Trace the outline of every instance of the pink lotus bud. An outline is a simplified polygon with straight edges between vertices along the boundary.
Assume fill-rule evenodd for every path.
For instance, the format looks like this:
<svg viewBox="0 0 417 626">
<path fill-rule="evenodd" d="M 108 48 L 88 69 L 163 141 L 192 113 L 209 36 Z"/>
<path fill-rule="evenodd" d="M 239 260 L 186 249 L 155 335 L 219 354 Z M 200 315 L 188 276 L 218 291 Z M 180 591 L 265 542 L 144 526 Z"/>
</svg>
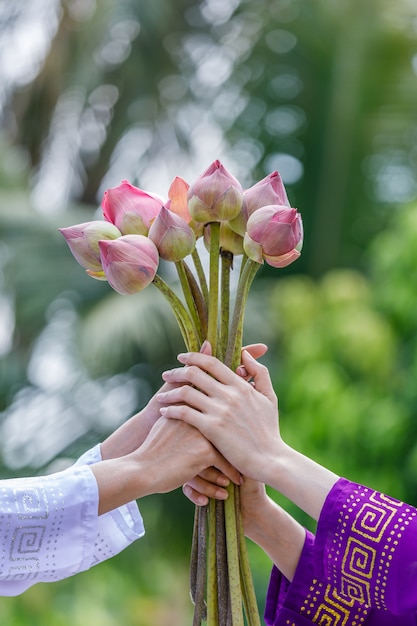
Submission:
<svg viewBox="0 0 417 626">
<path fill-rule="evenodd" d="M 158 250 L 155 245 L 148 237 L 141 235 L 125 235 L 113 241 L 99 241 L 102 266 L 109 283 L 114 290 L 123 295 L 128 295 L 141 291 L 153 281 L 157 271 L 159 260 Z"/>
<path fill-rule="evenodd" d="M 247 255 L 256 262 L 261 263 L 265 260 L 270 265 L 276 267 L 284 267 L 288 265 L 299 257 L 303 239 L 303 230 L 301 217 L 296 209 L 278 205 L 272 205 L 259 208 L 249 217 L 247 224 L 247 231 L 244 238 L 244 249 Z"/>
<path fill-rule="evenodd" d="M 171 183 L 168 193 L 169 201 L 165 204 L 170 210 L 182 218 L 188 224 L 192 219 L 188 209 L 187 200 L 189 185 L 185 180 L 177 176 Z"/>
<path fill-rule="evenodd" d="M 169 189 L 168 194 L 169 199 L 165 206 L 171 211 L 185 220 L 185 221 L 193 230 L 197 238 L 203 235 L 204 225 L 195 221 L 191 216 L 188 209 L 187 197 L 189 185 L 185 180 L 180 177 L 176 177 L 173 181 Z"/>
<path fill-rule="evenodd" d="M 226 221 L 232 219 L 237 216 L 241 209 L 243 198 L 243 191 L 241 186 L 235 177 L 230 174 L 217 159 L 210 166 L 197 180 L 190 188 L 188 192 L 188 206 L 190 214 L 197 222 L 208 223 L 214 221 Z"/>
<path fill-rule="evenodd" d="M 165 260 L 176 262 L 191 254 L 195 247 L 195 234 L 191 227 L 187 224 L 185 220 L 163 206 L 158 215 L 153 222 L 149 230 L 148 236 L 154 243 L 158 249 L 160 257 Z"/>
<path fill-rule="evenodd" d="M 93 272 L 98 272 L 102 271 L 99 246 L 99 240 L 113 240 L 122 236 L 122 234 L 116 226 L 105 221 L 92 221 L 64 228 L 60 228 L 59 231 L 64 237 L 74 257 L 82 267 Z"/>
<path fill-rule="evenodd" d="M 220 249 L 231 253 L 235 256 L 242 255 L 244 251 L 243 248 L 243 237 L 230 229 L 228 222 L 220 222 Z M 210 225 L 204 226 L 204 243 L 207 250 L 210 250 Z"/>
<path fill-rule="evenodd" d="M 103 281 L 107 281 L 107 278 L 103 270 L 99 271 L 94 271 L 87 269 L 86 272 L 89 276 L 97 280 Z"/>
<path fill-rule="evenodd" d="M 138 234 L 147 235 L 149 230 L 150 225 L 159 212 L 164 203 L 162 199 L 155 195 L 146 192 L 130 184 L 128 181 L 124 180 L 121 184 L 116 187 L 107 190 L 104 194 L 102 204 L 103 215 L 106 220 L 116 225 L 123 235 L 132 234 Z"/>
<path fill-rule="evenodd" d="M 251 187 L 243 192 L 243 203 L 242 208 L 237 217 L 230 221 L 229 226 L 236 232 L 243 236 L 246 230 L 246 224 L 248 219 L 253 212 L 262 207 L 272 205 L 290 206 L 284 185 L 280 175 L 276 170 L 255 184 Z"/>
</svg>

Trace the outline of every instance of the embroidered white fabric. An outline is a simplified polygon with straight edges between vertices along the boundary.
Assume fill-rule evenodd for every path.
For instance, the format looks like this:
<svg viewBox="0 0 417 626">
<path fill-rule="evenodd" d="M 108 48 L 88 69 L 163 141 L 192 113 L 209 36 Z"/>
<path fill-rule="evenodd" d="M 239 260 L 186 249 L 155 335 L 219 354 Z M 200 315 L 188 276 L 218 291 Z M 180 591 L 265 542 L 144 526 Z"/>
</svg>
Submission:
<svg viewBox="0 0 417 626">
<path fill-rule="evenodd" d="M 88 466 L 101 460 L 100 445 L 86 452 L 73 466 L 63 471 L 48 476 L 0 480 L 0 595 L 9 596 L 20 594 L 37 582 L 55 581 L 71 576 L 107 559 L 118 553 L 144 534 L 143 521 L 135 501 L 98 517 L 98 489 L 94 475 Z"/>
</svg>

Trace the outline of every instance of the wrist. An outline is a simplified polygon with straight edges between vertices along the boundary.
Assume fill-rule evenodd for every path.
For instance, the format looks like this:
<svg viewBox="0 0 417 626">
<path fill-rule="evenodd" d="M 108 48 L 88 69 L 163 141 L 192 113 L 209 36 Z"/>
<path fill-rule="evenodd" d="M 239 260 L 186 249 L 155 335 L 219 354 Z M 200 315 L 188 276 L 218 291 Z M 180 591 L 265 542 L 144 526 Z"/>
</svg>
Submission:
<svg viewBox="0 0 417 626">
<path fill-rule="evenodd" d="M 97 483 L 99 498 L 99 502 L 98 511 L 99 515 L 115 509 L 130 502 L 150 494 L 150 482 L 145 471 L 140 471 L 140 466 L 129 457 L 131 456 L 125 456 L 120 458 L 103 461 L 90 466 Z"/>
<path fill-rule="evenodd" d="M 276 503 L 272 499 L 268 497 L 262 512 L 248 530 L 247 536 L 259 546 L 271 559 L 286 578 L 291 581 L 294 576 L 305 541 L 305 529 L 283 509 Z"/>
<path fill-rule="evenodd" d="M 242 510 L 245 536 L 261 546 L 264 544 L 265 537 L 269 534 L 271 527 L 271 514 L 275 507 L 275 503 L 266 495 L 262 502 L 258 503 L 253 510 Z"/>
<path fill-rule="evenodd" d="M 151 406 L 152 399 L 149 404 L 123 424 L 101 444 L 101 454 L 103 460 L 115 459 L 129 454 L 135 451 L 145 440 L 151 429 L 159 417 L 159 409 L 155 406 Z"/>
<path fill-rule="evenodd" d="M 280 455 L 275 461 L 271 468 L 269 485 L 281 493 L 314 519 L 318 520 L 322 508 L 329 493 L 339 478 L 339 476 L 284 443 Z"/>
</svg>

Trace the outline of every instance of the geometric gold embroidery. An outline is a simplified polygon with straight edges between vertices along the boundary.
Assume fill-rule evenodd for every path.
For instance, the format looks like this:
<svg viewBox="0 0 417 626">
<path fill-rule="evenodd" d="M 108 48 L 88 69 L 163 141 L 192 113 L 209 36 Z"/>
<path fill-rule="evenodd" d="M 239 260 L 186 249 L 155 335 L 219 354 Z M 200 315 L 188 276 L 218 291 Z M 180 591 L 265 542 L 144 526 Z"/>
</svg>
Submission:
<svg viewBox="0 0 417 626">
<path fill-rule="evenodd" d="M 379 609 L 386 609 L 386 596 L 396 551 L 403 535 L 416 520 L 417 512 L 415 508 L 363 486 L 351 484 L 354 488 L 347 497 L 337 513 L 337 522 L 333 536 L 331 532 L 322 540 L 324 544 L 324 580 L 313 579 L 309 589 L 299 608 L 300 614 L 307 620 L 319 626 L 345 626 L 349 625 L 362 626 L 366 621 L 372 607 Z"/>
<path fill-rule="evenodd" d="M 361 580 L 364 578 L 371 579 L 373 574 L 375 564 L 376 552 L 375 548 L 364 543 L 353 537 L 349 537 L 342 563 L 342 573 L 356 579 Z"/>
<path fill-rule="evenodd" d="M 363 623 L 369 611 L 367 606 L 358 603 L 356 599 L 341 595 L 329 584 L 324 584 L 314 580 L 300 613 L 315 624 L 322 626 L 345 626 L 352 623 L 359 625 Z"/>
<path fill-rule="evenodd" d="M 333 538 L 327 561 L 329 581 L 344 597 L 355 599 L 362 607 L 371 606 L 382 609 L 386 608 L 386 593 L 391 565 L 399 541 L 406 528 L 416 516 L 416 510 L 400 501 L 363 486 L 357 485 L 347 498 L 340 511 L 337 529 Z"/>
<path fill-rule="evenodd" d="M 396 513 L 396 510 L 390 507 L 377 506 L 367 502 L 362 506 L 355 519 L 352 526 L 352 530 L 372 541 L 376 542 L 380 542 L 384 532 Z"/>
<path fill-rule="evenodd" d="M 352 599 L 356 600 L 360 603 L 369 605 L 371 600 L 370 595 L 370 585 L 369 581 L 356 581 L 352 579 L 342 575 L 341 577 L 340 586 L 341 594 Z"/>
<path fill-rule="evenodd" d="M 356 611 L 355 610 L 354 601 L 342 597 L 328 584 L 325 591 L 323 600 L 319 606 L 313 618 L 313 623 L 319 624 L 321 626 L 345 626 L 346 624 L 351 623 Z M 362 623 L 365 616 L 366 612 L 360 617 L 361 610 L 359 608 L 359 614 L 356 615 L 357 623 Z"/>
</svg>

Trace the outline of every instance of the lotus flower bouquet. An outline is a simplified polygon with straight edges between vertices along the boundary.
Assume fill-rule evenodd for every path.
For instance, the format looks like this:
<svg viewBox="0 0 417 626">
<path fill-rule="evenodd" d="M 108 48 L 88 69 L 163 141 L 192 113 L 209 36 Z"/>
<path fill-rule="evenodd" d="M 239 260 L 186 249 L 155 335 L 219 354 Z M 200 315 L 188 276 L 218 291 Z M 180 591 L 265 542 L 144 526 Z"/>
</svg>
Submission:
<svg viewBox="0 0 417 626">
<path fill-rule="evenodd" d="M 139 292 L 151 284 L 163 294 L 169 303 L 179 325 L 187 350 L 198 351 L 206 338 L 210 342 L 213 354 L 234 370 L 240 363 L 244 313 L 250 287 L 258 270 L 264 262 L 276 268 L 286 267 L 299 257 L 303 239 L 302 220 L 296 209 L 291 208 L 279 173 L 275 171 L 245 191 L 239 182 L 219 161 L 215 161 L 191 186 L 178 176 L 172 182 L 166 200 L 135 187 L 126 181 L 104 193 L 102 207 L 104 219 L 60 229 L 76 259 L 92 278 L 107 281 L 114 290 L 123 295 Z M 246 622 L 249 626 L 260 625 L 258 612 L 241 524 L 238 487 L 231 483 L 227 501 L 210 501 L 207 507 L 196 507 L 190 574 L 191 594 L 194 604 L 194 626 L 206 621 L 209 626 L 242 626 Z M 175 264 L 181 287 L 180 295 L 157 273 L 161 259 Z M 230 277 L 235 256 L 242 256 L 236 290 L 230 288 Z M 207 250 L 208 263 L 202 263 L 201 254 Z M 196 246 L 197 238 L 204 238 L 204 247 Z"/>
</svg>

